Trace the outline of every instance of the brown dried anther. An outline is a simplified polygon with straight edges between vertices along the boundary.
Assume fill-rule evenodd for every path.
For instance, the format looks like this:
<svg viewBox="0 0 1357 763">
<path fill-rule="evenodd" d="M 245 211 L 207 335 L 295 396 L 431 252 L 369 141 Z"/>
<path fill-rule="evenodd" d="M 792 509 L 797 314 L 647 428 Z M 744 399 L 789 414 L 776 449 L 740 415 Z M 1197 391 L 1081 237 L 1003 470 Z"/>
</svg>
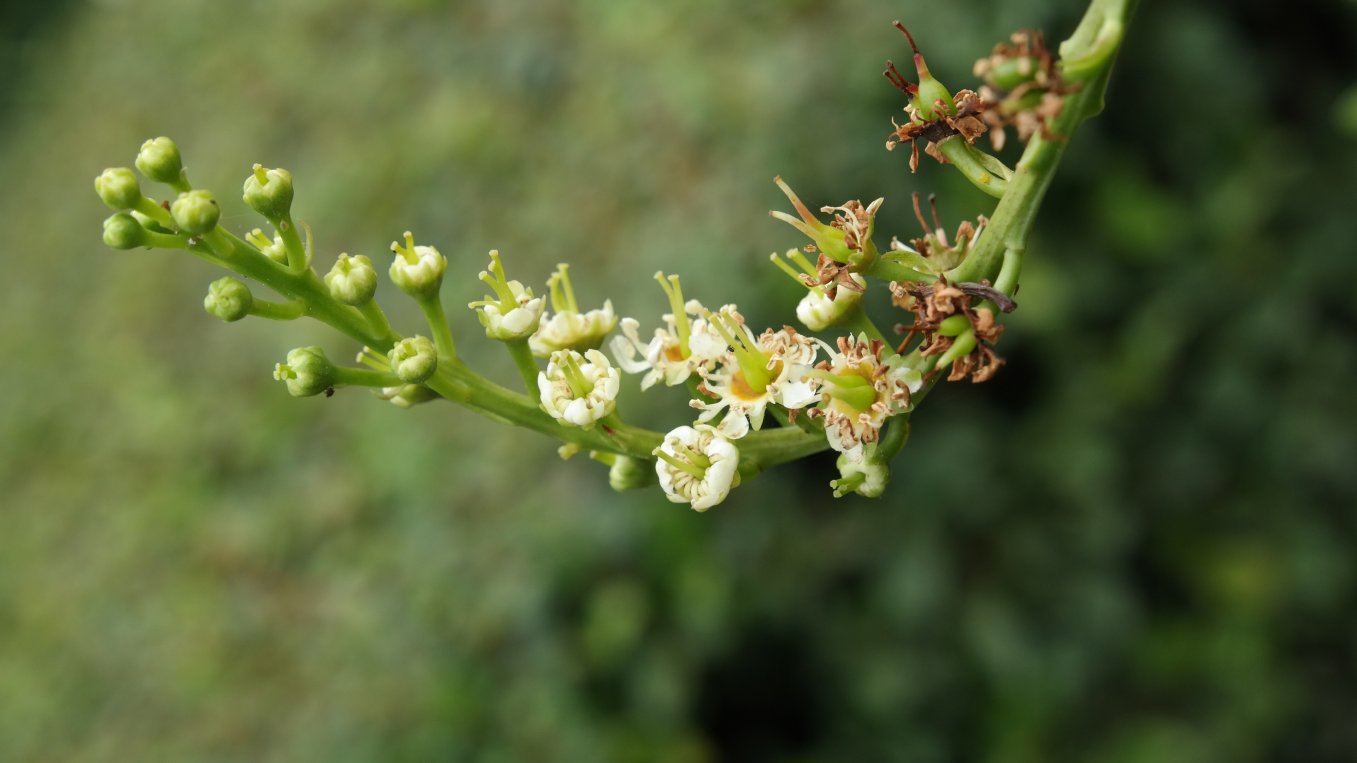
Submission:
<svg viewBox="0 0 1357 763">
<path fill-rule="evenodd" d="M 997 44 L 989 56 L 976 62 L 973 73 L 986 81 L 980 92 L 981 99 L 990 106 L 981 115 L 989 128 L 994 150 L 1001 150 L 1005 141 L 1005 128 L 1013 126 L 1022 142 L 1039 133 L 1047 140 L 1059 137 L 1050 131 L 1050 125 L 1060 114 L 1065 96 L 1076 91 L 1078 86 L 1067 85 L 1062 79 L 1055 59 L 1038 30 L 1022 30 L 1011 35 L 1010 41 Z"/>
<path fill-rule="evenodd" d="M 991 379 L 1004 362 L 991 347 L 1001 336 L 1005 327 L 997 322 L 994 312 L 987 306 L 973 307 L 974 302 L 1000 296 L 1003 301 L 993 301 L 1006 313 L 1017 307 L 1010 298 L 994 289 L 988 282 L 951 284 L 943 278 L 935 283 L 896 281 L 889 284 L 893 303 L 916 314 L 911 326 L 898 326 L 897 331 L 908 333 L 897 349 L 902 352 L 917 334 L 920 338 L 919 353 L 925 357 L 944 354 L 954 346 L 956 338 L 939 333 L 942 322 L 958 314 L 965 317 L 976 339 L 976 345 L 970 352 L 954 360 L 947 380 L 954 381 L 970 376 L 974 384 Z"/>
<path fill-rule="evenodd" d="M 984 115 L 996 105 L 986 101 L 982 94 L 964 89 L 956 92 L 950 105 L 940 102 L 935 105 L 933 120 L 924 119 L 913 104 L 907 104 L 905 110 L 910 119 L 903 126 L 892 121 L 895 130 L 887 137 L 886 148 L 892 151 L 899 143 L 906 142 L 911 144 L 910 169 L 916 172 L 918 164 L 918 141 L 923 141 L 925 145 L 924 151 L 941 163 L 948 163 L 938 150 L 935 144 L 959 134 L 970 145 L 988 130 L 990 119 Z M 893 64 L 887 72 L 894 71 Z"/>
</svg>

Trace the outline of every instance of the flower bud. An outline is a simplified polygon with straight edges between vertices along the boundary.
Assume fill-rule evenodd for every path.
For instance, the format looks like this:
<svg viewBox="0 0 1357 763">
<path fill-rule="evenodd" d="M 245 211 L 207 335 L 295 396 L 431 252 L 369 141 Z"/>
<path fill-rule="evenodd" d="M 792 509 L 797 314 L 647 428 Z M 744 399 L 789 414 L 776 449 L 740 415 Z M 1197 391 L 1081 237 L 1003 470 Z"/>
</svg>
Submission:
<svg viewBox="0 0 1357 763">
<path fill-rule="evenodd" d="M 294 193 L 291 175 L 286 169 L 267 169 L 256 163 L 253 167 L 253 172 L 245 181 L 243 187 L 243 200 L 254 210 L 272 222 L 280 221 L 289 215 Z"/>
<path fill-rule="evenodd" d="M 171 206 L 170 212 L 175 223 L 183 232 L 195 236 L 210 232 L 216 227 L 221 214 L 220 209 L 212 194 L 205 190 L 195 190 L 181 193 Z"/>
<path fill-rule="evenodd" d="M 377 275 L 369 258 L 363 255 L 353 256 L 343 253 L 338 258 L 334 266 L 324 277 L 324 281 L 332 297 L 337 301 L 347 305 L 356 306 L 364 305 L 373 299 L 377 286 Z"/>
<path fill-rule="evenodd" d="M 183 182 L 183 170 L 182 159 L 177 145 L 169 137 L 159 137 L 143 143 L 135 161 L 136 167 L 144 176 L 153 181 L 174 185 Z"/>
<path fill-rule="evenodd" d="M 286 362 L 275 366 L 274 379 L 285 382 L 289 393 L 295 397 L 304 397 L 317 395 L 332 388 L 336 377 L 335 369 L 319 346 L 295 348 L 287 354 Z"/>
<path fill-rule="evenodd" d="M 398 341 L 387 355 L 393 372 L 401 381 L 411 384 L 419 384 L 431 377 L 436 370 L 438 359 L 434 342 L 426 337 L 418 335 Z"/>
<path fill-rule="evenodd" d="M 868 443 L 841 453 L 836 462 L 841 478 L 829 482 L 836 498 L 854 493 L 867 497 L 879 497 L 884 491 L 889 479 L 889 466 L 878 457 L 876 443 Z"/>
<path fill-rule="evenodd" d="M 143 197 L 137 177 L 130 168 L 106 168 L 95 180 L 95 190 L 103 202 L 114 211 L 133 209 Z"/>
<path fill-rule="evenodd" d="M 131 214 L 120 212 L 109 217 L 104 221 L 103 234 L 103 240 L 106 245 L 115 249 L 126 250 L 148 245 L 148 232 Z"/>
<path fill-rule="evenodd" d="M 418 299 L 437 296 L 448 261 L 433 246 L 415 246 L 412 232 L 406 231 L 404 235 L 405 245 L 401 246 L 400 242 L 393 242 L 391 249 L 396 255 L 389 271 L 390 278 L 402 291 Z"/>
<path fill-rule="evenodd" d="M 433 400 L 439 397 L 437 393 L 425 386 L 417 384 L 407 384 L 396 387 L 385 387 L 376 392 L 379 399 L 386 400 L 400 408 L 409 408 L 417 404 Z"/>
<path fill-rule="evenodd" d="M 823 287 L 811 288 L 796 307 L 796 316 L 811 331 L 823 331 L 840 323 L 855 310 L 861 301 L 867 281 L 857 274 L 851 274 L 851 279 L 861 288 L 853 289 L 840 285 L 835 291 L 835 296 L 831 299 Z"/>
<path fill-rule="evenodd" d="M 633 489 L 643 488 L 653 484 L 658 477 L 647 461 L 623 455 L 617 455 L 610 466 L 609 473 L 609 485 L 616 491 L 620 492 Z"/>
<path fill-rule="evenodd" d="M 247 285 L 235 278 L 228 276 L 219 279 L 211 283 L 203 304 L 206 312 L 226 322 L 237 321 L 249 315 L 253 302 L 253 297 Z"/>
</svg>

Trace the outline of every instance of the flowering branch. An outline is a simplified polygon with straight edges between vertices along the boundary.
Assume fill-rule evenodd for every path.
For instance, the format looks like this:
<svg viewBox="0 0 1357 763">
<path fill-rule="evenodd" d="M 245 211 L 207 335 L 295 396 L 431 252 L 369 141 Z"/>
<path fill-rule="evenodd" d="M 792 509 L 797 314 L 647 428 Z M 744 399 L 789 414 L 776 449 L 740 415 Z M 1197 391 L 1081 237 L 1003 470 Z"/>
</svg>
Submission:
<svg viewBox="0 0 1357 763">
<path fill-rule="evenodd" d="M 513 391 L 475 372 L 460 358 L 440 294 L 448 259 L 406 231 L 392 246 L 388 277 L 422 311 L 429 336 L 397 333 L 375 300 L 378 273 L 369 257 L 342 253 L 323 277 L 314 270 L 310 230 L 293 220 L 294 187 L 290 172 L 255 165 L 243 184 L 243 200 L 271 225 L 272 236 L 257 228 L 240 237 L 220 227 L 220 211 L 212 192 L 192 187 L 175 142 L 165 137 L 145 142 L 134 164 L 145 178 L 169 186 L 178 196 L 164 204 L 147 197 L 132 169 L 112 167 L 95 179 L 96 192 L 115 213 L 104 222 L 104 240 L 110 247 L 180 249 L 276 292 L 280 300 L 258 299 L 244 280 L 229 276 L 211 283 L 203 308 L 223 321 L 317 319 L 363 345 L 354 365 L 334 364 L 319 347 L 294 348 L 273 372 L 293 396 L 331 395 L 340 387 L 371 387 L 379 398 L 404 408 L 442 398 L 507 424 L 532 429 L 562 442 L 563 457 L 585 449 L 608 468 L 611 486 L 621 490 L 658 483 L 670 499 L 701 511 L 720 503 L 733 487 L 774 466 L 829 449 L 839 452 L 834 494 L 881 495 L 889 478 L 889 464 L 908 438 L 910 413 L 941 379 L 987 381 L 1004 363 L 993 348 L 1002 333 L 1001 315 L 1011 311 L 1033 219 L 1067 144 L 1081 123 L 1098 112 L 1134 0 L 1093 0 L 1081 25 L 1054 57 L 1038 32 L 1019 32 L 977 64 L 980 89 L 951 91 L 934 77 L 909 31 L 896 21 L 911 47 L 917 84 L 888 63 L 885 76 L 908 97 L 905 124 L 896 124 L 886 147 L 909 143 L 911 171 L 923 153 L 953 168 L 998 202 L 991 218 L 961 223 L 950 236 L 931 197 L 928 218 L 916 193 L 913 206 L 923 235 L 880 249 L 874 239 L 876 215 L 884 200 L 850 201 L 814 212 L 778 177 L 795 214 L 771 212 L 809 238 L 810 244 L 771 258 L 776 267 L 807 290 L 794 313 L 808 332 L 830 332 L 832 342 L 786 325 L 756 333 L 733 304 L 713 309 L 685 296 L 678 276 L 655 274 L 670 309 L 648 340 L 640 336 L 641 321 L 616 315 L 610 302 L 583 309 L 566 263 L 547 280 L 542 296 L 510 277 L 497 250 L 479 276 L 492 293 L 470 304 L 489 339 L 505 344 L 528 394 Z M 639 386 L 686 386 L 691 393 L 689 422 L 664 434 L 625 423 L 616 403 L 623 374 L 643 374 Z M 889 293 L 892 304 L 911 316 L 892 339 L 868 318 L 861 302 L 868 291 Z M 998 152 L 1013 129 L 1026 148 L 1012 169 L 975 144 L 985 134 Z"/>
</svg>

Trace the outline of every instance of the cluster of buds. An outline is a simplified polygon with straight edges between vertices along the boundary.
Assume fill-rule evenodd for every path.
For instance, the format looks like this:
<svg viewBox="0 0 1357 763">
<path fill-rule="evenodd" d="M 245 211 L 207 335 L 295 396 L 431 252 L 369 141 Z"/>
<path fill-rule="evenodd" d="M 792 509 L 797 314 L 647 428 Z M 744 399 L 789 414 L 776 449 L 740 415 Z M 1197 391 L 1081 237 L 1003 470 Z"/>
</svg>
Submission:
<svg viewBox="0 0 1357 763">
<path fill-rule="evenodd" d="M 880 496 L 888 483 L 890 464 L 908 437 L 910 414 L 939 379 L 988 381 L 1004 363 L 992 348 L 1004 330 L 998 318 L 1013 309 L 1023 239 L 1038 193 L 1020 215 L 995 214 L 1010 229 L 993 232 L 985 217 L 962 223 L 950 237 L 930 196 L 931 219 L 926 219 L 917 192 L 912 201 L 922 234 L 879 250 L 874 240 L 882 198 L 821 207 L 819 216 L 779 178 L 774 179 L 794 211 L 769 213 L 810 240 L 770 260 L 803 291 L 794 312 L 801 328 L 781 324 L 754 331 L 733 303 L 711 309 L 684 295 L 678 275 L 655 274 L 668 304 L 648 337 L 636 318 L 619 316 L 610 301 L 582 310 L 565 263 L 537 290 L 509 278 L 498 250 L 478 277 L 492 292 L 468 305 L 488 338 L 507 348 L 523 380 L 523 393 L 508 389 L 472 371 L 458 354 L 440 295 L 450 259 L 408 231 L 390 245 L 389 282 L 421 308 L 428 332 L 397 332 L 378 303 L 379 269 L 368 256 L 339 253 L 323 277 L 311 265 L 316 258 L 309 229 L 293 219 L 294 185 L 289 171 L 254 164 L 243 184 L 241 200 L 268 223 L 239 237 L 222 228 L 222 209 L 212 192 L 192 187 L 177 145 L 166 137 L 145 142 L 133 163 L 144 179 L 169 186 L 174 195 L 160 202 L 147 196 L 132 168 L 108 168 L 95 179 L 95 191 L 115 213 L 104 222 L 104 242 L 115 249 L 150 248 L 182 250 L 234 272 L 209 284 L 204 310 L 227 323 L 254 317 L 285 321 L 309 316 L 364 344 L 352 365 L 335 364 L 319 345 L 292 349 L 272 373 L 294 397 L 332 396 L 339 387 L 363 387 L 400 408 L 444 398 L 495 419 L 535 429 L 562 440 L 563 457 L 584 450 L 609 467 L 609 483 L 620 490 L 658 483 L 668 499 L 702 512 L 723 502 L 735 486 L 772 466 L 819 451 L 836 451 L 839 477 L 829 483 L 835 495 Z M 975 67 L 985 85 L 953 93 L 932 76 L 909 31 L 896 22 L 911 46 L 919 82 L 910 82 L 889 62 L 886 77 L 909 97 L 907 124 L 897 125 L 887 146 L 911 143 L 910 169 L 917 169 L 919 150 L 957 168 L 980 189 L 1003 199 L 1012 171 L 973 144 L 986 132 L 999 150 L 1006 127 L 1015 127 L 1021 140 L 1048 136 L 1069 88 L 1039 33 L 1019 33 Z M 683 424 L 661 433 L 625 424 L 617 407 L 623 373 L 640 375 L 639 388 L 687 387 Z M 890 343 L 868 315 L 868 294 L 883 292 L 912 318 L 895 326 L 904 341 Z M 277 301 L 258 296 L 260 286 L 278 293 Z"/>
</svg>

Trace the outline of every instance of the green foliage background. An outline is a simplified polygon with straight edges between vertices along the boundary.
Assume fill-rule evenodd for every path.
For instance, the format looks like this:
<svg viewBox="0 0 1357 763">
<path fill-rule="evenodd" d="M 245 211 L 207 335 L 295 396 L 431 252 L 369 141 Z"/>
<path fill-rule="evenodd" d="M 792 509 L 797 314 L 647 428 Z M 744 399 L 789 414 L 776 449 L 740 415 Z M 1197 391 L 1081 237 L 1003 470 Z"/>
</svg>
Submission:
<svg viewBox="0 0 1357 763">
<path fill-rule="evenodd" d="M 1357 7 L 1350 1 L 1144 3 L 1131 31 L 1104 114 L 1078 135 L 1045 208 L 1003 350 L 1011 362 L 991 385 L 941 387 L 922 409 L 885 500 L 830 499 L 831 459 L 768 473 L 705 516 L 666 503 L 658 491 L 613 495 L 596 464 L 558 461 L 551 443 L 439 404 L 404 412 L 349 391 L 330 399 L 291 400 L 268 372 L 291 346 L 319 342 L 341 358 L 354 348 L 314 327 L 249 321 L 224 327 L 197 308 L 212 271 L 188 256 L 104 250 L 90 178 L 159 133 L 177 138 L 196 184 L 217 190 L 235 230 L 258 225 L 234 193 L 253 161 L 291 168 L 323 263 L 341 250 L 378 255 L 407 227 L 451 257 L 445 296 L 473 361 L 510 383 L 514 372 L 457 305 L 478 297 L 486 250 L 500 248 L 514 276 L 540 282 L 558 260 L 574 262 L 582 295 L 653 324 L 664 305 L 649 275 L 663 267 L 709 305 L 737 299 L 756 325 L 787 320 L 796 294 L 765 258 L 799 241 L 765 212 L 785 205 L 770 181 L 779 172 L 812 204 L 888 197 L 878 231 L 913 235 L 908 193 L 936 191 L 952 224 L 988 204 L 930 161 L 914 176 L 882 145 L 901 100 L 879 75 L 883 58 L 908 59 L 891 19 L 906 19 L 944 82 L 966 84 L 971 61 L 1014 28 L 1039 25 L 1058 41 L 1082 11 L 1077 0 L 578 3 L 309 0 L 289 2 L 61 2 L 6 11 L 0 96 L 0 222 L 4 249 L 0 304 L 0 759 L 7 761 L 716 761 L 1339 761 L 1357 756 L 1357 617 L 1352 545 L 1357 538 L 1357 315 L 1353 212 L 1357 163 Z M 632 397 L 623 409 L 658 427 L 684 418 L 678 400 Z"/>
</svg>

